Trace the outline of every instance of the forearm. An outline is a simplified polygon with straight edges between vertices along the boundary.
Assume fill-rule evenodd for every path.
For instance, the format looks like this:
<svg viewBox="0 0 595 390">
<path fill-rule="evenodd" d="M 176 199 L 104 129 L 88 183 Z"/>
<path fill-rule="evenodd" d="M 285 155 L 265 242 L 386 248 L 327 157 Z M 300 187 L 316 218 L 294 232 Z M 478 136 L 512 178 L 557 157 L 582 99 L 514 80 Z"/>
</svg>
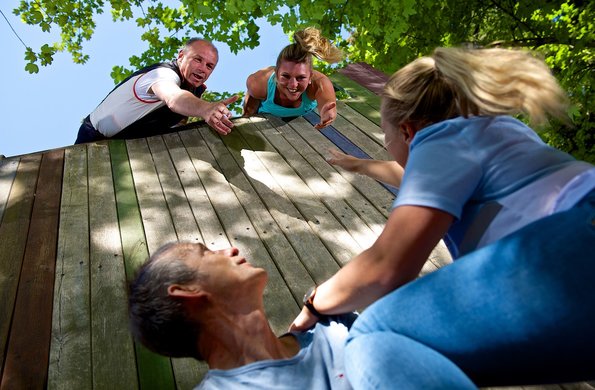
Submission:
<svg viewBox="0 0 595 390">
<path fill-rule="evenodd" d="M 314 305 L 319 312 L 326 314 L 338 314 L 362 309 L 399 287 L 416 278 L 425 262 L 425 258 L 408 258 L 391 255 L 373 246 L 354 258 L 331 278 L 318 287 Z"/>
<path fill-rule="evenodd" d="M 354 258 L 331 278 L 318 287 L 312 303 L 317 312 L 324 314 L 338 314 L 362 309 L 402 285 L 416 278 L 431 251 L 448 229 L 454 217 L 437 209 L 415 206 L 400 206 L 392 212 L 382 233 L 371 247 Z M 306 305 L 290 326 L 290 330 L 303 331 L 313 326 L 320 319 L 314 315 Z"/>
<path fill-rule="evenodd" d="M 331 278 L 319 286 L 314 301 L 315 309 L 324 314 L 336 314 L 361 309 L 406 283 L 416 278 L 432 250 L 448 229 L 453 219 L 451 215 L 435 209 L 413 206 L 403 206 L 393 210 L 382 233 L 373 245 L 354 258 Z"/>
<path fill-rule="evenodd" d="M 185 116 L 200 117 L 204 118 L 209 107 L 210 103 L 203 100 L 195 96 L 190 91 L 180 90 L 180 92 L 165 100 L 165 102 L 172 111 Z"/>
<path fill-rule="evenodd" d="M 354 258 L 344 267 L 328 280 L 322 284 L 318 286 L 314 302 L 316 309 L 323 314 L 337 314 L 359 310 L 367 306 L 396 288 L 398 284 L 388 284 L 380 279 L 387 274 L 377 272 L 383 268 L 381 259 L 375 258 L 370 248 Z M 403 284 L 407 281 L 403 279 Z"/>
<path fill-rule="evenodd" d="M 248 94 L 247 93 L 245 100 L 244 99 L 243 116 L 246 117 L 252 116 L 257 113 L 261 103 L 261 100 L 255 98 Z"/>
<path fill-rule="evenodd" d="M 356 172 L 365 175 L 382 182 L 396 187 L 400 187 L 404 172 L 404 170 L 397 162 L 393 161 L 375 160 L 361 159 L 357 167 Z"/>
</svg>

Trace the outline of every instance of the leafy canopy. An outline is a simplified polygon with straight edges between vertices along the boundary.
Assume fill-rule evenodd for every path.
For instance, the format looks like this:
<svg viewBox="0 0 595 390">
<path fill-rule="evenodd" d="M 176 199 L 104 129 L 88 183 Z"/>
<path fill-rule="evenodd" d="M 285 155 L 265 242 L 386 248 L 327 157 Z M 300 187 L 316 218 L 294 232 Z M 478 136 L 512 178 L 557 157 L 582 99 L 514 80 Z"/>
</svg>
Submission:
<svg viewBox="0 0 595 390">
<path fill-rule="evenodd" d="M 256 19 L 263 18 L 273 25 L 280 24 L 286 33 L 311 25 L 318 27 L 348 53 L 350 61 L 364 61 L 389 74 L 416 57 L 430 53 L 435 47 L 466 44 L 484 47 L 496 43 L 504 46 L 525 47 L 541 52 L 574 103 L 569 113 L 575 125 L 572 129 L 557 123 L 540 133 L 551 145 L 573 153 L 578 158 L 595 161 L 595 71 L 595 2 L 587 0 L 524 0 L 520 1 L 498 0 L 278 0 L 111 0 L 40 0 L 30 1 L 22 0 L 15 12 L 26 23 L 39 26 L 44 32 L 59 28 L 61 41 L 50 44 L 43 44 L 37 52 L 28 47 L 25 54 L 26 70 L 34 74 L 43 66 L 51 64 L 56 53 L 62 51 L 70 53 L 74 62 L 84 64 L 89 58 L 84 51 L 84 43 L 93 37 L 96 16 L 107 10 L 111 12 L 114 22 L 133 21 L 144 30 L 141 38 L 149 44 L 149 50 L 130 57 L 130 68 L 115 65 L 111 75 L 115 82 L 120 81 L 133 70 L 148 64 L 173 58 L 187 37 L 199 36 L 227 44 L 234 53 L 246 48 L 255 48 L 259 43 L 259 29 Z"/>
</svg>

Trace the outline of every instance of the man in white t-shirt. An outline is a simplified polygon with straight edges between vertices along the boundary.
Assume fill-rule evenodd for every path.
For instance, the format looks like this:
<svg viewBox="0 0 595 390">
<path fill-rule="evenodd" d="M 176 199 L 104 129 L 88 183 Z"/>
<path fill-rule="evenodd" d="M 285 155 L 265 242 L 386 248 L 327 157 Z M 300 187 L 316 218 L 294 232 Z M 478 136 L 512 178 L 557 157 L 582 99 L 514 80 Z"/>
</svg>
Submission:
<svg viewBox="0 0 595 390">
<path fill-rule="evenodd" d="M 190 116 L 201 117 L 214 129 L 224 135 L 230 132 L 234 124 L 230 121 L 231 113 L 226 106 L 239 98 L 234 96 L 219 102 L 208 102 L 200 98 L 206 88 L 204 84 L 214 70 L 218 60 L 218 51 L 211 42 L 194 37 L 180 50 L 176 59 L 170 62 L 155 64 L 144 68 L 134 73 L 114 88 L 87 118 L 82 123 L 75 144 L 110 138 L 138 138 L 169 132 L 173 126 Z"/>
<path fill-rule="evenodd" d="M 287 333 L 278 338 L 271 329 L 264 310 L 263 295 L 268 276 L 264 269 L 252 266 L 235 248 L 213 251 L 201 244 L 173 243 L 160 248 L 139 270 L 129 286 L 129 314 L 132 332 L 137 340 L 156 353 L 173 357 L 191 357 L 208 362 L 209 370 L 197 389 L 253 389 L 257 388 L 278 389 L 351 389 L 344 372 L 343 351 L 349 328 L 357 316 L 353 313 L 322 318 L 314 328 L 302 333 Z"/>
</svg>

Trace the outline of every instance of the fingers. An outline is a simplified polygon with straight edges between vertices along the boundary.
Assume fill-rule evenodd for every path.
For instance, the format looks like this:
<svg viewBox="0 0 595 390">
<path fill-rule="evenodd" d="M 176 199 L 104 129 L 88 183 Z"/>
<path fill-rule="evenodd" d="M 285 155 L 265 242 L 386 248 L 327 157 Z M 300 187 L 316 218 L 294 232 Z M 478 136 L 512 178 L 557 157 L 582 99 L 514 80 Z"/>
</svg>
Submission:
<svg viewBox="0 0 595 390">
<path fill-rule="evenodd" d="M 327 151 L 332 155 L 336 157 L 340 157 L 343 153 L 338 150 L 334 148 L 328 148 Z"/>
<path fill-rule="evenodd" d="M 310 312 L 307 308 L 303 308 L 300 313 L 289 327 L 289 331 L 304 331 L 314 326 L 318 322 L 318 318 L 312 314 Z"/>
<path fill-rule="evenodd" d="M 333 117 L 329 118 L 331 119 L 327 119 L 324 121 L 322 121 L 314 126 L 315 128 L 320 130 L 321 129 L 327 126 L 331 125 L 335 118 Z"/>
<path fill-rule="evenodd" d="M 319 130 L 330 125 L 333 121 L 332 118 L 331 120 L 327 120 L 327 121 L 316 124 L 314 127 Z"/>
<path fill-rule="evenodd" d="M 325 104 L 320 110 L 320 114 L 321 122 L 313 126 L 317 129 L 321 129 L 325 127 L 330 125 L 335 120 L 337 115 L 336 108 L 336 102 L 332 101 Z"/>
<path fill-rule="evenodd" d="M 338 159 L 345 157 L 345 154 L 335 149 L 328 149 L 328 151 L 331 156 L 332 157 L 327 158 L 327 161 L 331 163 L 331 164 L 335 163 Z"/>
<path fill-rule="evenodd" d="M 234 125 L 230 119 L 232 115 L 224 102 L 231 99 L 235 97 L 231 102 L 237 100 L 237 96 L 226 99 L 214 104 L 211 114 L 207 120 L 207 123 L 219 133 L 223 135 L 229 134 Z"/>
<path fill-rule="evenodd" d="M 226 135 L 230 133 L 234 125 L 233 124 L 229 119 L 225 118 L 224 118 L 220 120 L 213 120 L 212 122 L 208 122 L 210 126 L 216 130 L 219 134 Z"/>
<path fill-rule="evenodd" d="M 334 101 L 330 102 L 324 105 L 323 109 L 328 110 L 336 108 L 336 103 L 337 102 Z"/>
<path fill-rule="evenodd" d="M 227 106 L 228 105 L 232 103 L 233 103 L 239 99 L 239 96 L 237 95 L 235 95 L 228 98 L 221 100 L 220 103 L 222 103 Z"/>
</svg>

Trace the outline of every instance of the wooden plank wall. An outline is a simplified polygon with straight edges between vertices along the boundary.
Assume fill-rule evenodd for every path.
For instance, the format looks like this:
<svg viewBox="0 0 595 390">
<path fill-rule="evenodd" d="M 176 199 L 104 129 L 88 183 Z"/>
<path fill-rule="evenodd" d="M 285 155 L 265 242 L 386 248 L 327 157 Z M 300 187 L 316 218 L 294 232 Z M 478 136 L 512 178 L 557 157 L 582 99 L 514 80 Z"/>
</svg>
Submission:
<svg viewBox="0 0 595 390">
<path fill-rule="evenodd" d="M 203 242 L 214 250 L 236 245 L 251 262 L 268 270 L 269 283 L 265 293 L 265 306 L 275 332 L 282 334 L 299 311 L 302 293 L 313 284 L 322 282 L 377 238 L 388 216 L 395 194 L 372 179 L 332 167 L 326 160 L 337 136 L 371 158 L 388 159 L 380 126 L 378 87 L 382 76 L 360 65 L 332 76 L 352 97 L 338 103 L 339 117 L 328 131 L 316 131 L 311 124 L 319 120 L 316 114 L 286 122 L 274 117 L 235 119 L 236 129 L 223 138 L 203 126 L 189 126 L 184 131 L 143 139 L 92 143 L 0 160 L 0 358 L 0 389 L 192 389 L 200 380 L 208 367 L 191 359 L 169 359 L 152 353 L 134 342 L 128 329 L 126 284 L 141 263 L 167 241 Z M 442 248 L 437 248 L 422 273 L 431 272 L 450 261 Z M 587 384 L 543 386 L 547 389 L 594 389 Z M 369 84 L 373 90 L 360 87 Z"/>
</svg>

